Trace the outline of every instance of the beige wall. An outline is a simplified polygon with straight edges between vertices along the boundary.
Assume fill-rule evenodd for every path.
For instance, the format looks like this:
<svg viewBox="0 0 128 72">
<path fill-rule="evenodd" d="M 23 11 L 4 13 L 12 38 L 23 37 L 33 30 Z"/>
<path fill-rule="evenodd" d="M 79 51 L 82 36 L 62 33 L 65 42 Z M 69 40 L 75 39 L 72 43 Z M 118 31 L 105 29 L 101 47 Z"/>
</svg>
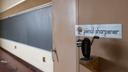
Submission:
<svg viewBox="0 0 128 72">
<path fill-rule="evenodd" d="M 26 1 L 8 10 L 2 13 L 0 13 L 0 18 L 3 17 L 5 17 L 16 13 L 30 8 L 40 5 L 50 2 L 52 1 L 50 0 L 26 0 Z"/>
<path fill-rule="evenodd" d="M 123 25 L 123 39 L 117 40 L 119 39 L 104 39 L 96 40 L 93 45 L 92 48 L 92 53 L 90 54 L 101 57 L 104 59 L 104 63 L 101 66 L 101 72 L 128 72 L 128 40 L 128 32 L 127 34 L 128 28 L 128 4 L 128 0 L 79 0 L 79 24 L 106 24 L 106 23 L 110 24 L 114 23 L 118 23 Z M 89 71 L 84 70 L 87 72 Z"/>
</svg>

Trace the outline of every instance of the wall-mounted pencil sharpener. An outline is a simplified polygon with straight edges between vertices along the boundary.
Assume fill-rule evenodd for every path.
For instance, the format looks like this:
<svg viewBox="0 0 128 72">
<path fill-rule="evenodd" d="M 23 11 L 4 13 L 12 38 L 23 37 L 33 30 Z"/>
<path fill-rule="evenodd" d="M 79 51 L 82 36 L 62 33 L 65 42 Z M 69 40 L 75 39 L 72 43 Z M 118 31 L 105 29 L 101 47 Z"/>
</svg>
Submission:
<svg viewBox="0 0 128 72">
<path fill-rule="evenodd" d="M 94 39 L 99 39 L 99 36 L 94 36 L 91 41 L 89 38 L 84 38 L 83 40 L 79 39 L 77 41 L 77 47 L 81 47 L 82 55 L 85 57 L 80 59 L 89 60 L 91 59 L 90 55 L 91 51 L 91 47 L 93 43 Z"/>
</svg>

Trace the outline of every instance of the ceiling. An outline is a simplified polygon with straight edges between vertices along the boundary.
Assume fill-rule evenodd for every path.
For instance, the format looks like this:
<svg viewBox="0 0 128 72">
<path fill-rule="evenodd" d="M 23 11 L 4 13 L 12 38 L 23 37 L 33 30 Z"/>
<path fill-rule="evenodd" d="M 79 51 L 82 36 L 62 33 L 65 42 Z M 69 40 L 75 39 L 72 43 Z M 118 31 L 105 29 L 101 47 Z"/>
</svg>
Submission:
<svg viewBox="0 0 128 72">
<path fill-rule="evenodd" d="M 0 13 L 5 11 L 17 5 L 18 4 L 23 2 L 24 1 L 26 0 L 0 0 Z"/>
</svg>

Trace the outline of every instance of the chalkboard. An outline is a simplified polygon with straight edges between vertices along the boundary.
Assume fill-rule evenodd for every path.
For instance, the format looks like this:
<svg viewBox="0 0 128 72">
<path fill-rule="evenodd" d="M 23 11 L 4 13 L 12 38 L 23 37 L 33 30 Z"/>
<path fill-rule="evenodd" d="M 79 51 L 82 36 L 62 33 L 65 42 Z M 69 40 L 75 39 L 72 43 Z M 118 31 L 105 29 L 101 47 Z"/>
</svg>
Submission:
<svg viewBox="0 0 128 72">
<path fill-rule="evenodd" d="M 11 17 L 6 19 L 0 20 L 0 37 L 3 38 L 14 41 L 22 43 L 36 47 L 43 49 L 48 50 L 48 51 L 52 49 L 52 16 L 51 18 L 52 10 L 52 6 L 48 6 L 48 7 L 43 8 L 29 12 L 19 15 Z"/>
</svg>

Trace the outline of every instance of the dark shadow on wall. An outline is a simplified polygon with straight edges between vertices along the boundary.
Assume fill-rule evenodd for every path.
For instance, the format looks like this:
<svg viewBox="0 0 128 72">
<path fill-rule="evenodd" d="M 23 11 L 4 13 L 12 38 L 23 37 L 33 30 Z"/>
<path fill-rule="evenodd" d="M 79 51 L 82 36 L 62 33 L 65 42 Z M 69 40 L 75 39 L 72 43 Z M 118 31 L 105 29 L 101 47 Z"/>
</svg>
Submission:
<svg viewBox="0 0 128 72">
<path fill-rule="evenodd" d="M 109 60 L 105 59 L 101 57 L 97 57 L 92 60 L 88 61 L 80 60 L 80 64 L 84 66 L 86 68 L 93 72 L 128 72 L 128 68 L 126 67 L 124 67 Z"/>
<path fill-rule="evenodd" d="M 105 59 L 101 58 L 100 59 L 100 72 L 128 72 L 128 68 L 126 67 L 121 66 L 115 63 Z"/>
<path fill-rule="evenodd" d="M 123 56 L 123 51 L 124 47 L 123 49 L 124 45 L 123 47 L 121 40 L 118 40 L 114 39 L 107 42 L 104 42 L 100 45 L 102 45 L 102 47 L 106 53 L 108 57 L 109 57 L 114 61 L 121 60 Z"/>
<path fill-rule="evenodd" d="M 128 63 L 124 61 L 128 61 L 128 55 L 127 57 L 128 53 L 128 51 L 127 53 L 128 49 L 126 47 L 128 47 L 128 46 L 124 46 L 126 45 L 123 43 L 126 43 L 121 40 L 113 39 L 107 42 L 102 42 L 101 45 L 104 51 L 107 56 L 108 58 L 109 56 L 110 61 L 103 59 L 102 60 L 103 63 L 101 65 L 102 69 L 101 67 L 101 72 L 128 72 L 128 66 L 127 68 Z"/>
</svg>

